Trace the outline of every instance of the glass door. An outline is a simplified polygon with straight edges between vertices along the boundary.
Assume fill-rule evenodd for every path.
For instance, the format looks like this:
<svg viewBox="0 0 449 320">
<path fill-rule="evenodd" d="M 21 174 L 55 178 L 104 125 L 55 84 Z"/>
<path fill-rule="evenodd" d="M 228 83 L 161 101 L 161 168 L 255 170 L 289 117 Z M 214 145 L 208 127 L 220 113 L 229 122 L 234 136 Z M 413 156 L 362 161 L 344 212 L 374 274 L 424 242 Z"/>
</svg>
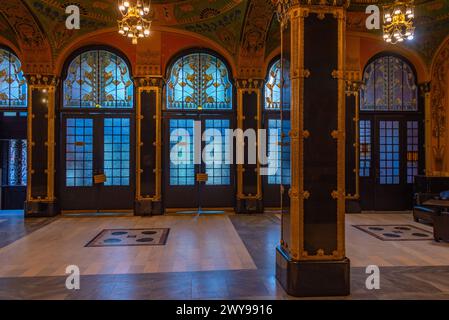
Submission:
<svg viewBox="0 0 449 320">
<path fill-rule="evenodd" d="M 167 147 L 164 152 L 164 164 L 169 167 L 165 170 L 164 180 L 165 196 L 165 205 L 169 208 L 214 208 L 233 207 L 235 199 L 234 183 L 235 177 L 230 158 L 232 154 L 229 145 L 228 129 L 232 129 L 233 125 L 231 116 L 199 115 L 188 116 L 184 115 L 169 115 L 164 121 L 164 134 Z M 195 130 L 200 130 L 200 144 L 195 145 Z"/>
<path fill-rule="evenodd" d="M 131 135 L 133 131 L 133 124 L 131 116 L 117 115 L 75 115 L 64 115 L 62 119 L 62 127 L 63 145 L 61 157 L 63 175 L 60 177 L 62 188 L 60 196 L 62 209 L 67 211 L 80 210 L 93 211 L 128 210 L 133 208 L 134 192 L 133 180 L 134 174 L 132 167 L 134 156 Z"/>
</svg>

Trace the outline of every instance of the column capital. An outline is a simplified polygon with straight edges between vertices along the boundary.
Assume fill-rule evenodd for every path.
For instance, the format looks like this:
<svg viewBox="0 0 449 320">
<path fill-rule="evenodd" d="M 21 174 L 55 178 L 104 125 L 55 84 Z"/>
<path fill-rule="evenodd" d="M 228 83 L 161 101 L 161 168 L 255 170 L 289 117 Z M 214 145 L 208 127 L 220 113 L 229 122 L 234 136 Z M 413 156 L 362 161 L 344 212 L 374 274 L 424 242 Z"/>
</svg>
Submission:
<svg viewBox="0 0 449 320">
<path fill-rule="evenodd" d="M 250 78 L 248 79 L 237 79 L 235 82 L 238 89 L 261 89 L 265 83 L 265 80 L 263 79 L 256 79 Z"/>
<path fill-rule="evenodd" d="M 165 81 L 162 76 L 156 76 L 151 75 L 147 76 L 143 76 L 135 77 L 134 79 L 134 83 L 136 87 L 157 87 L 162 88 L 165 83 Z"/>
<path fill-rule="evenodd" d="M 419 91 L 421 95 L 421 96 L 425 96 L 425 95 L 430 93 L 432 88 L 430 80 L 429 82 L 420 83 L 419 86 Z"/>
<path fill-rule="evenodd" d="M 46 86 L 51 87 L 49 86 L 56 87 L 59 83 L 59 77 L 55 75 L 51 75 L 45 74 L 46 75 L 40 74 L 25 74 L 25 77 L 29 86 Z"/>
</svg>

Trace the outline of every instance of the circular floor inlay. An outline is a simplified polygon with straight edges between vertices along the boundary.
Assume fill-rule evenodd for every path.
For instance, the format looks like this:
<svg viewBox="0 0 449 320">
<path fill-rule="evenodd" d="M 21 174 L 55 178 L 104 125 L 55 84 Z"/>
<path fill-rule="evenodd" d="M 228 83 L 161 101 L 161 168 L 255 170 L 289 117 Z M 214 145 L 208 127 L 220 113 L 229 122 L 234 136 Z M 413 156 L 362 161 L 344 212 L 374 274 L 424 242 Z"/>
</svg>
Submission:
<svg viewBox="0 0 449 320">
<path fill-rule="evenodd" d="M 393 238 L 400 238 L 401 236 L 397 234 L 390 233 L 389 233 L 382 234 L 386 237 Z"/>
<path fill-rule="evenodd" d="M 385 229 L 378 227 L 370 227 L 367 229 L 374 231 L 382 231 Z"/>
<path fill-rule="evenodd" d="M 124 232 L 120 231 L 121 232 L 116 232 L 110 233 L 114 236 L 120 236 L 128 234 L 128 232 Z"/>
<path fill-rule="evenodd" d="M 411 229 L 407 227 L 395 227 L 396 230 L 410 231 Z"/>
<path fill-rule="evenodd" d="M 153 235 L 158 233 L 155 231 L 145 231 L 143 232 L 142 233 L 142 234 L 147 235 Z"/>
<path fill-rule="evenodd" d="M 413 233 L 412 235 L 416 237 L 428 237 L 429 235 L 421 233 Z"/>
<path fill-rule="evenodd" d="M 117 243 L 122 242 L 122 240 L 114 238 L 112 238 L 104 240 L 104 243 Z"/>
<path fill-rule="evenodd" d="M 136 242 L 142 242 L 146 243 L 154 241 L 154 239 L 152 238 L 144 238 L 136 240 Z"/>
</svg>

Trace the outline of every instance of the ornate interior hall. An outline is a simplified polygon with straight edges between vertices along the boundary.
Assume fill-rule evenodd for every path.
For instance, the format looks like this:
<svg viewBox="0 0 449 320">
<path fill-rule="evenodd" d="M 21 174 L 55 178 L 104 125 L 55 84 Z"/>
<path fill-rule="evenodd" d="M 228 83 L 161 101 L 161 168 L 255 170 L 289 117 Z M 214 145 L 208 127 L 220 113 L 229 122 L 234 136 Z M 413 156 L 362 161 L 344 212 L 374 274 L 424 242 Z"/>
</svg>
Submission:
<svg viewBox="0 0 449 320">
<path fill-rule="evenodd" d="M 449 0 L 2 0 L 0 6 L 0 300 L 286 300 L 309 299 L 366 300 L 449 300 Z M 73 274 L 73 288 L 66 281 Z"/>
</svg>

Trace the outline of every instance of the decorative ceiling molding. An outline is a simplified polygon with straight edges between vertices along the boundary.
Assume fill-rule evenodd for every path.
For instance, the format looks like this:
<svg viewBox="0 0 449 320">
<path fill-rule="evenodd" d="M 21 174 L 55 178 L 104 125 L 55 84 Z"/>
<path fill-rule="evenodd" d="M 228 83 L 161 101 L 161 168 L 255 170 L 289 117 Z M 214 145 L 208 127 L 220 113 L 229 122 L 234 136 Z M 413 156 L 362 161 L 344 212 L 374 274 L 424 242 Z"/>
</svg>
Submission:
<svg viewBox="0 0 449 320">
<path fill-rule="evenodd" d="M 269 31 L 274 17 L 275 17 L 275 8 L 271 0 L 250 0 L 249 3 L 244 26 L 242 30 L 239 57 L 238 56 L 239 74 L 239 78 L 264 78 L 266 71 L 264 68 L 266 45 Z"/>
<path fill-rule="evenodd" d="M 52 60 L 48 40 L 40 26 L 39 21 L 37 21 L 25 3 L 21 0 L 17 0 L 13 1 L 2 1 L 0 8 L 0 12 L 7 21 L 13 30 L 16 36 L 17 42 L 22 52 L 23 60 L 22 62 L 24 71 L 27 73 L 40 73 L 42 74 L 51 73 L 52 69 Z"/>
</svg>

